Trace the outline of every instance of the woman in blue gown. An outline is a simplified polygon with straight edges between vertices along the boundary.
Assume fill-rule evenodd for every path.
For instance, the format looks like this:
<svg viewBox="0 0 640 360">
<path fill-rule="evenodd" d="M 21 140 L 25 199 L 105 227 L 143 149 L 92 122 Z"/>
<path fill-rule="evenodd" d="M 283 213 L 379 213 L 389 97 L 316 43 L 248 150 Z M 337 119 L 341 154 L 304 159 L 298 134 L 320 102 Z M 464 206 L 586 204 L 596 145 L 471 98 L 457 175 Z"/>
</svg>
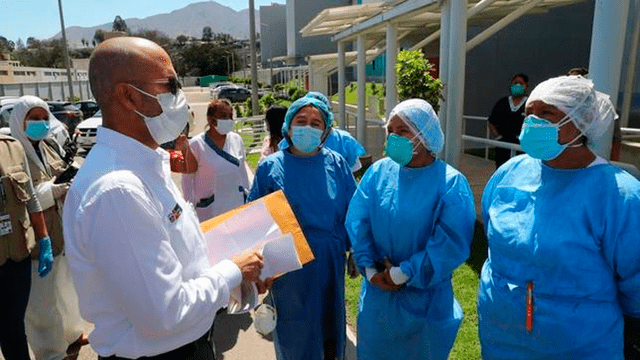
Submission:
<svg viewBox="0 0 640 360">
<path fill-rule="evenodd" d="M 313 261 L 299 270 L 287 274 L 277 279 L 270 290 L 273 296 L 272 301 L 277 311 L 277 322 L 274 339 L 277 358 L 281 360 L 301 360 L 340 359 L 344 358 L 345 336 L 344 280 L 345 268 L 345 255 L 350 246 L 344 224 L 348 204 L 355 189 L 355 182 L 348 165 L 342 156 L 322 146 L 330 130 L 333 116 L 324 103 L 316 99 L 304 97 L 294 102 L 288 109 L 282 131 L 286 140 L 291 146 L 268 157 L 258 166 L 249 199 L 253 200 L 278 190 L 282 189 L 298 220 L 315 257 Z"/>
<path fill-rule="evenodd" d="M 388 157 L 375 162 L 364 175 L 350 203 L 346 223 L 358 267 L 368 280 L 363 281 L 358 316 L 358 360 L 399 359 L 447 359 L 463 317 L 462 311 L 453 294 L 451 279 L 453 271 L 469 256 L 475 220 L 473 196 L 466 178 L 454 168 L 434 157 L 444 147 L 444 138 L 437 115 L 425 100 L 413 99 L 402 102 L 393 109 L 387 126 L 388 136 L 385 150 Z"/>
<path fill-rule="evenodd" d="M 526 116 L 519 140 L 526 154 L 511 159 L 492 176 L 483 193 L 482 208 L 490 255 L 483 266 L 478 298 L 479 333 L 484 359 L 623 359 L 623 317 L 627 317 L 628 325 L 636 323 L 640 315 L 640 183 L 630 175 L 596 155 L 590 148 L 591 140 L 601 136 L 617 115 L 607 95 L 595 91 L 592 82 L 580 76 L 564 76 L 543 81 L 532 92 L 526 103 Z"/>
</svg>

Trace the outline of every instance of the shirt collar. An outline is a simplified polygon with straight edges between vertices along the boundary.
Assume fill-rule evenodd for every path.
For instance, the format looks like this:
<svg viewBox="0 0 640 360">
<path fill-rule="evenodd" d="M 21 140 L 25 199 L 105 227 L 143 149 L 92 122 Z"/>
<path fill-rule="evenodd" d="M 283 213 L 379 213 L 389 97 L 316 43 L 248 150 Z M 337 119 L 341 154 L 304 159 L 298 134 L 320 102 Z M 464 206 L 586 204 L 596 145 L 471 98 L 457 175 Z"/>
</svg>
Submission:
<svg viewBox="0 0 640 360">
<path fill-rule="evenodd" d="M 130 137 L 113 130 L 100 126 L 97 130 L 96 143 L 109 148 L 115 153 L 120 155 L 117 160 L 128 168 L 144 172 L 152 171 L 165 178 L 170 177 L 170 157 L 169 153 L 160 147 L 154 150 L 149 147 Z"/>
</svg>

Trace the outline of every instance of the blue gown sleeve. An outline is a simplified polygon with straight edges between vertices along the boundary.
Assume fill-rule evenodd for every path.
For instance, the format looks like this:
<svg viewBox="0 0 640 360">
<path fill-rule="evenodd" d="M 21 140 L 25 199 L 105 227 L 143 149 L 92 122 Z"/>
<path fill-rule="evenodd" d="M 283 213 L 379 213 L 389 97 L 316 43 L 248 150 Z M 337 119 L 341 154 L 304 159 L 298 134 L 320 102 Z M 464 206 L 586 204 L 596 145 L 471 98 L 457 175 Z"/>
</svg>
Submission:
<svg viewBox="0 0 640 360">
<path fill-rule="evenodd" d="M 470 245 L 472 240 L 475 221 L 475 212 L 472 192 L 464 176 L 459 173 L 450 187 L 441 198 L 434 212 L 434 220 L 433 232 L 428 241 L 425 249 L 414 254 L 407 260 L 399 264 L 400 268 L 410 278 L 406 285 L 424 289 L 449 277 L 458 266 L 467 259 L 470 253 Z"/>
<path fill-rule="evenodd" d="M 627 183 L 620 188 L 617 201 L 608 207 L 609 211 L 603 241 L 603 249 L 604 255 L 617 277 L 618 288 L 620 305 L 624 314 L 634 318 L 640 318 L 640 213 L 640 185 L 636 180 L 625 174 L 621 180 Z M 599 204 L 591 204 L 596 208 L 603 205 Z"/>
<path fill-rule="evenodd" d="M 348 234 L 348 230 L 346 228 L 346 220 L 348 209 L 350 202 L 354 195 L 356 191 L 356 185 L 355 180 L 348 166 L 345 162 L 345 199 L 342 216 L 339 223 L 344 225 L 344 230 L 343 235 L 347 242 L 346 247 L 348 251 L 352 250 L 352 243 Z"/>
<path fill-rule="evenodd" d="M 361 180 L 349 204 L 345 225 L 352 245 L 354 258 L 358 267 L 360 272 L 364 275 L 366 267 L 374 268 L 374 259 L 377 259 L 372 230 L 371 226 L 370 209 L 370 196 L 369 185 L 371 181 L 372 167 L 365 174 Z"/>
<path fill-rule="evenodd" d="M 258 167 L 255 174 L 251 190 L 247 199 L 248 202 L 255 200 L 259 198 L 268 194 L 269 193 L 266 189 L 267 177 L 268 170 L 267 169 L 267 163 L 263 161 Z"/>
</svg>

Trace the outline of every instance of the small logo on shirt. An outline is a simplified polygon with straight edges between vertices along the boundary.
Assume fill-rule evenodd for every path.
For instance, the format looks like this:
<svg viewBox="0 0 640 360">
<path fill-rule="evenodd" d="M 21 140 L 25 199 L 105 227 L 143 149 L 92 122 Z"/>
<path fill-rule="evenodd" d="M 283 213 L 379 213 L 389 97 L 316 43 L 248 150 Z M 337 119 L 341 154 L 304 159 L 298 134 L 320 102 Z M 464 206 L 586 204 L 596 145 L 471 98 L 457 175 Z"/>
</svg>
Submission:
<svg viewBox="0 0 640 360">
<path fill-rule="evenodd" d="M 176 205 L 168 216 L 169 219 L 171 223 L 175 222 L 181 215 L 182 213 L 182 209 L 177 203 Z"/>
</svg>

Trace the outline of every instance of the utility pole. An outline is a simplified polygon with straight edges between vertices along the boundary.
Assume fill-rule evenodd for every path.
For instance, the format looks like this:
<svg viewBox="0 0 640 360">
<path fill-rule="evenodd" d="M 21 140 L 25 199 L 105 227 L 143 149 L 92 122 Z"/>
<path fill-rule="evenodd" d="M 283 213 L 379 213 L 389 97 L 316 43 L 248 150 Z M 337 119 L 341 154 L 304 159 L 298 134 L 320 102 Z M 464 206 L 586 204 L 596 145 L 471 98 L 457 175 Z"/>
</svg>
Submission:
<svg viewBox="0 0 640 360">
<path fill-rule="evenodd" d="M 252 115 L 254 116 L 258 115 L 258 97 L 257 74 L 256 53 L 256 49 L 255 24 L 254 0 L 249 0 L 250 26 L 250 51 L 251 73 L 251 80 L 252 92 L 251 96 L 252 106 Z"/>
<path fill-rule="evenodd" d="M 66 37 L 66 33 L 64 24 L 63 13 L 62 7 L 61 0 L 58 0 L 59 9 L 61 26 L 62 32 L 62 37 L 64 48 L 64 52 L 66 65 L 68 82 L 71 100 L 72 103 L 75 103 L 75 98 L 72 79 L 70 61 L 67 41 Z"/>
</svg>

